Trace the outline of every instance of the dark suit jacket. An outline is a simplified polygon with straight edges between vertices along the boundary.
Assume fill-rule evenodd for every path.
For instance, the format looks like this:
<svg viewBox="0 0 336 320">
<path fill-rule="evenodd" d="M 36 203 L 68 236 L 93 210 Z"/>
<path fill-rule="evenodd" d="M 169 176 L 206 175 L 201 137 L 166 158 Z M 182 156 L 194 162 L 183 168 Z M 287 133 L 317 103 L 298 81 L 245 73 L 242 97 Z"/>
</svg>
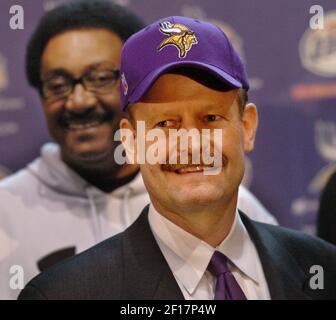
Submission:
<svg viewBox="0 0 336 320">
<path fill-rule="evenodd" d="M 169 299 L 173 300 L 184 299 L 180 289 L 163 255 L 160 250 L 152 233 L 148 221 L 148 205 L 135 223 L 125 231 L 95 246 L 88 250 L 49 269 L 32 280 L 20 294 L 19 299 L 149 299 Z M 326 242 L 299 232 L 265 224 L 254 222 L 240 212 L 244 224 L 256 246 L 261 261 L 272 299 L 336 299 L 336 248 Z M 309 280 L 314 274 L 308 273 L 312 265 L 321 265 L 324 270 L 324 290 L 312 290 L 309 285 Z"/>
</svg>

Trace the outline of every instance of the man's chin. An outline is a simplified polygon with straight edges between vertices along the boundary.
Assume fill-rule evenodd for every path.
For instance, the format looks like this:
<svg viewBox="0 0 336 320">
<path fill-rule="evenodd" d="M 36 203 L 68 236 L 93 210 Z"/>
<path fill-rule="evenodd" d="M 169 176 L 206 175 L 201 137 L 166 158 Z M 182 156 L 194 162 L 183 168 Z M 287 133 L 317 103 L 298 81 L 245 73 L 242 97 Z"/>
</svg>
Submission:
<svg viewBox="0 0 336 320">
<path fill-rule="evenodd" d="M 72 163 L 77 165 L 81 167 L 84 166 L 104 166 L 108 165 L 111 166 L 114 162 L 114 154 L 113 150 L 109 149 L 87 148 L 83 149 L 79 148 L 72 148 L 66 152 L 65 156 L 65 160 L 69 159 Z"/>
<path fill-rule="evenodd" d="M 203 188 L 199 188 L 195 187 L 196 188 L 189 188 L 186 190 L 176 190 L 176 194 L 171 198 L 175 198 L 176 203 L 178 203 L 182 206 L 187 206 L 191 207 L 198 206 L 196 207 L 208 206 L 210 203 L 218 201 L 220 197 L 219 198 L 218 190 L 213 190 L 213 192 L 212 193 L 211 188 L 207 188 L 205 191 Z"/>
<path fill-rule="evenodd" d="M 89 162 L 101 162 L 107 160 L 108 158 L 109 153 L 107 152 L 99 152 L 94 151 L 90 152 L 78 153 L 73 156 L 74 159 L 75 157 L 78 161 Z"/>
</svg>

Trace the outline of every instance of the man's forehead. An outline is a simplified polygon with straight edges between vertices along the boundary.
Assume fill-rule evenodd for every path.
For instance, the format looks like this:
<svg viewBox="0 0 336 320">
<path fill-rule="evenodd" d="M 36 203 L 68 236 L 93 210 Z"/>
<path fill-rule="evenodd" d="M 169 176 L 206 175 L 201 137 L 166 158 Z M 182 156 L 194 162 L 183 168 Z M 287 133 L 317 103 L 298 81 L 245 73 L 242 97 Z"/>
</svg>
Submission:
<svg viewBox="0 0 336 320">
<path fill-rule="evenodd" d="M 111 64 L 110 61 L 102 60 L 104 61 L 98 62 L 93 62 L 92 64 L 88 64 L 73 66 L 68 66 L 63 64 L 44 67 L 42 70 L 42 74 L 44 78 L 51 76 L 57 76 L 59 75 L 64 76 L 68 76 L 79 77 L 92 71 L 92 72 L 101 70 L 110 69 L 116 69 L 119 67 L 117 66 L 115 67 L 116 64 Z"/>
<path fill-rule="evenodd" d="M 129 113 L 136 119 L 156 119 L 162 117 L 170 118 L 192 116 L 192 117 L 209 113 L 214 114 L 226 114 L 232 109 L 238 109 L 237 91 L 230 91 L 225 94 L 225 97 L 217 98 L 213 97 L 209 98 L 205 96 L 198 97 L 196 96 L 189 99 L 176 99 L 156 101 L 150 100 L 135 103 L 128 106 Z"/>
<path fill-rule="evenodd" d="M 122 42 L 120 38 L 111 31 L 103 29 L 84 29 L 82 30 L 71 30 L 55 36 L 49 41 L 42 55 L 42 72 L 46 72 L 52 69 L 63 69 L 75 74 L 83 72 L 86 68 L 92 68 L 98 65 L 107 64 L 111 66 L 109 67 L 119 68 L 120 64 L 120 58 L 122 46 Z"/>
</svg>

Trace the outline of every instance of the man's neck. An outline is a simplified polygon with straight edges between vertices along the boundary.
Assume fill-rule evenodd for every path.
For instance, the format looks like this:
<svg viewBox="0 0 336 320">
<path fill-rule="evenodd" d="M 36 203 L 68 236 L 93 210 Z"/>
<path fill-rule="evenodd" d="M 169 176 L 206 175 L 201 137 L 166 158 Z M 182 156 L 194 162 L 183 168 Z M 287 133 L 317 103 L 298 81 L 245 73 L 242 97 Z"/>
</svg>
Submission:
<svg viewBox="0 0 336 320">
<path fill-rule="evenodd" d="M 88 174 L 83 174 L 82 172 L 81 177 L 91 184 L 104 192 L 108 193 L 128 183 L 133 180 L 136 176 L 138 174 L 139 170 L 132 170 L 128 175 L 124 175 L 120 176 L 114 174 L 108 175 L 108 171 L 105 175 L 91 175 L 90 171 Z"/>
<path fill-rule="evenodd" d="M 154 201 L 153 204 L 155 208 L 159 213 L 172 222 L 186 231 L 207 243 L 213 247 L 217 247 L 228 235 L 232 227 L 235 218 L 237 197 L 225 205 L 221 204 L 209 207 L 201 208 L 192 212 L 185 213 L 175 210 L 174 211 L 164 208 Z"/>
<path fill-rule="evenodd" d="M 122 166 L 111 168 L 101 169 L 103 168 L 86 168 L 77 166 L 65 161 L 69 167 L 77 173 L 83 179 L 92 185 L 104 192 L 108 193 L 132 181 L 139 172 L 138 166 L 132 165 L 127 164 Z"/>
</svg>

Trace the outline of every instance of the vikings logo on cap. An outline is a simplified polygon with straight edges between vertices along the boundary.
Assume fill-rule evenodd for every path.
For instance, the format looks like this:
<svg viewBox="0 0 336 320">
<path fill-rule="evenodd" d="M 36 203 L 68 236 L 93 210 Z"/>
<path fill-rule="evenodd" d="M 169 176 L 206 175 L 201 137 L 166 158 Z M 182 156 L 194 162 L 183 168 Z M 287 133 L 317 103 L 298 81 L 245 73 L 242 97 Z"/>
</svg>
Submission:
<svg viewBox="0 0 336 320">
<path fill-rule="evenodd" d="M 158 48 L 158 51 L 162 50 L 165 46 L 171 45 L 175 46 L 179 52 L 179 58 L 185 58 L 189 50 L 191 49 L 192 45 L 197 44 L 198 42 L 194 32 L 187 27 L 181 24 L 173 24 L 168 21 L 160 23 L 160 31 L 165 34 L 169 36 L 168 38 L 162 41 Z"/>
</svg>

